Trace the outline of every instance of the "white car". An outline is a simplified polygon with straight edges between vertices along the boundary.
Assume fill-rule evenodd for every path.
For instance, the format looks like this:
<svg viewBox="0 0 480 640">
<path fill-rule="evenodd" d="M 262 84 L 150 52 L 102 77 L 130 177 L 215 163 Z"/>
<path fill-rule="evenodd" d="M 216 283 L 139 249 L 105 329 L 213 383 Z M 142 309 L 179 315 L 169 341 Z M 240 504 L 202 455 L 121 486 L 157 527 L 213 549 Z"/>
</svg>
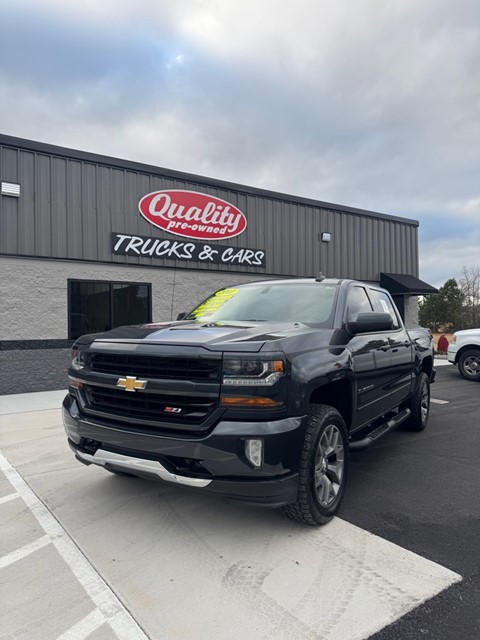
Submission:
<svg viewBox="0 0 480 640">
<path fill-rule="evenodd" d="M 480 328 L 474 329 L 458 331 L 454 333 L 453 340 L 448 349 L 448 361 L 457 365 L 461 374 L 466 379 L 480 382 Z"/>
</svg>

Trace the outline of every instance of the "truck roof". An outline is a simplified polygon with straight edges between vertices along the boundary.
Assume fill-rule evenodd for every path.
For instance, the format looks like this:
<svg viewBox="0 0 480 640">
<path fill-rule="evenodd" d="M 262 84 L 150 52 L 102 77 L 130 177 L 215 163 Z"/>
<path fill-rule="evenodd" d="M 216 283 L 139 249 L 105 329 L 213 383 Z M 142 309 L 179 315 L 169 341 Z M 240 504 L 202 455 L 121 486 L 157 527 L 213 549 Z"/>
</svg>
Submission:
<svg viewBox="0 0 480 640">
<path fill-rule="evenodd" d="M 292 285 L 299 284 L 315 284 L 324 285 L 337 286 L 345 282 L 356 282 L 370 286 L 357 280 L 333 278 L 326 278 L 318 282 L 315 278 L 290 278 L 288 279 L 282 279 L 260 280 L 240 284 L 237 286 L 254 286 L 260 284 L 288 284 Z"/>
</svg>

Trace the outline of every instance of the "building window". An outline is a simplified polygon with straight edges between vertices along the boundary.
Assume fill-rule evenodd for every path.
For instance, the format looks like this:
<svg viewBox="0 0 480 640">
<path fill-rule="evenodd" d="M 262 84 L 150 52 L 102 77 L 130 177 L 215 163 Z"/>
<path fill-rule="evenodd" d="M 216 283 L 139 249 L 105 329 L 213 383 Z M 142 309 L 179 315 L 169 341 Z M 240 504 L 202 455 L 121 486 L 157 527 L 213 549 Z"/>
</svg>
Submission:
<svg viewBox="0 0 480 640">
<path fill-rule="evenodd" d="M 124 325 L 139 324 L 151 321 L 151 285 L 141 283 L 107 282 L 75 280 L 68 280 L 69 319 L 69 339 L 74 340 L 83 334 L 100 332 Z"/>
</svg>

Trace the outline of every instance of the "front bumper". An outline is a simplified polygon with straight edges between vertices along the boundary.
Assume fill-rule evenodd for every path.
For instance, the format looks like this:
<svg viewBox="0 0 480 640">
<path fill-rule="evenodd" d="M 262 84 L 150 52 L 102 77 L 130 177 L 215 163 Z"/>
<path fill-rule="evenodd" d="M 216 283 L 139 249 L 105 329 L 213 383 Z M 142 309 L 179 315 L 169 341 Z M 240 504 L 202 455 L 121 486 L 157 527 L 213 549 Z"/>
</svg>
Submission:
<svg viewBox="0 0 480 640">
<path fill-rule="evenodd" d="M 457 345 L 449 345 L 447 353 L 447 357 L 448 361 L 454 364 L 456 364 L 456 358 L 458 350 L 458 349 Z"/>
<path fill-rule="evenodd" d="M 81 413 L 74 397 L 68 394 L 63 403 L 63 421 L 70 445 L 79 461 L 124 471 L 135 475 L 195 488 L 199 490 L 219 494 L 227 501 L 274 507 L 286 505 L 297 500 L 298 480 L 298 468 L 304 437 L 304 421 L 303 416 L 263 422 L 238 422 L 220 421 L 209 433 L 198 436 L 183 433 L 159 434 L 151 431 L 147 433 L 106 422 L 95 421 Z M 256 470 L 245 455 L 245 442 L 246 438 L 261 438 L 264 442 L 262 467 Z"/>
</svg>

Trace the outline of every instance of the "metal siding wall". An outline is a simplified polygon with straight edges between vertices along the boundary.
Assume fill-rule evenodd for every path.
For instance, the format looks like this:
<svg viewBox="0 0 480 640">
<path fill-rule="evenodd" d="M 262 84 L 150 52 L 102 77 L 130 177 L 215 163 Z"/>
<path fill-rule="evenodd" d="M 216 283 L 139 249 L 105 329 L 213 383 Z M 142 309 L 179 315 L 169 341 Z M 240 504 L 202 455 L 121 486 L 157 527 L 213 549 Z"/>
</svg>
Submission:
<svg viewBox="0 0 480 640">
<path fill-rule="evenodd" d="M 380 250 L 381 250 L 379 238 L 379 224 L 375 224 L 372 220 L 371 248 L 371 252 L 372 256 L 371 263 L 371 273 L 379 273 L 380 271 L 379 265 L 381 264 L 380 257 Z"/>
<path fill-rule="evenodd" d="M 52 242 L 51 244 L 52 232 L 51 201 L 51 178 L 50 157 L 48 156 L 37 154 L 35 165 L 35 251 L 36 255 L 52 255 Z"/>
<path fill-rule="evenodd" d="M 410 245 L 412 248 L 412 252 L 413 254 L 410 259 L 409 264 L 415 265 L 414 270 L 412 270 L 412 274 L 418 277 L 419 273 L 419 255 L 418 238 L 418 234 L 417 229 L 413 227 L 409 229 L 410 233 L 411 240 Z"/>
<path fill-rule="evenodd" d="M 326 256 L 322 263 L 326 263 L 325 275 L 336 277 L 340 270 L 340 266 L 341 256 L 337 254 L 331 241 L 327 243 L 322 241 L 318 242 L 318 234 L 321 236 L 322 231 L 333 234 L 337 223 L 335 217 L 335 212 L 331 211 L 327 211 L 324 217 L 325 222 L 324 227 L 318 229 L 314 234 L 312 240 L 315 244 L 315 249 L 318 254 Z"/>
<path fill-rule="evenodd" d="M 97 239 L 97 218 L 96 187 L 96 166 L 91 164 L 83 163 L 82 168 L 82 181 L 81 185 L 82 195 L 82 224 L 83 246 L 83 258 L 87 260 L 98 260 L 100 255 L 98 252 Z"/>
<path fill-rule="evenodd" d="M 82 211 L 83 204 L 82 199 L 82 163 L 72 160 L 67 160 L 67 257 L 71 259 L 80 259 L 84 256 L 82 250 L 83 244 L 83 234 Z"/>
<path fill-rule="evenodd" d="M 378 227 L 372 219 L 368 219 L 367 231 L 368 245 L 368 274 L 378 273 Z"/>
<path fill-rule="evenodd" d="M 21 183 L 21 198 L 2 197 L 0 207 L 0 252 L 5 253 L 174 268 L 262 274 L 260 269 L 230 265 L 202 264 L 144 256 L 112 256 L 109 233 L 114 232 L 172 239 L 176 237 L 158 229 L 142 218 L 138 211 L 138 203 L 143 194 L 162 189 L 184 189 L 211 194 L 230 202 L 246 214 L 248 222 L 245 234 L 219 242 L 223 245 L 266 250 L 266 274 L 290 276 L 314 276 L 320 271 L 331 277 L 355 277 L 359 279 L 378 280 L 381 271 L 418 274 L 417 228 L 406 223 L 282 200 L 281 196 L 277 198 L 211 186 L 185 180 L 55 156 L 3 147 L 0 159 L 1 179 Z M 321 232 L 332 233 L 331 243 L 321 242 Z"/>
<path fill-rule="evenodd" d="M 21 186 L 21 196 L 18 200 L 18 234 L 15 253 L 23 253 L 27 255 L 35 255 L 35 156 L 32 152 L 19 151 L 19 160 L 18 181 Z M 7 199 L 2 198 L 3 202 Z"/>
<path fill-rule="evenodd" d="M 16 253 L 18 249 L 18 222 L 19 198 L 0 196 L 0 250 L 6 253 Z M 18 152 L 4 147 L 0 166 L 2 171 L 2 181 L 18 182 Z"/>
<path fill-rule="evenodd" d="M 110 233 L 112 228 L 111 215 L 113 183 L 112 171 L 110 168 L 99 166 L 97 170 L 96 193 L 97 212 L 96 221 L 97 249 L 99 255 L 106 255 L 111 252 Z"/>
<path fill-rule="evenodd" d="M 67 163 L 65 159 L 57 158 L 52 158 L 51 191 L 51 195 L 52 247 L 52 255 L 62 257 L 66 257 L 67 240 L 67 175 L 66 173 Z"/>
</svg>

